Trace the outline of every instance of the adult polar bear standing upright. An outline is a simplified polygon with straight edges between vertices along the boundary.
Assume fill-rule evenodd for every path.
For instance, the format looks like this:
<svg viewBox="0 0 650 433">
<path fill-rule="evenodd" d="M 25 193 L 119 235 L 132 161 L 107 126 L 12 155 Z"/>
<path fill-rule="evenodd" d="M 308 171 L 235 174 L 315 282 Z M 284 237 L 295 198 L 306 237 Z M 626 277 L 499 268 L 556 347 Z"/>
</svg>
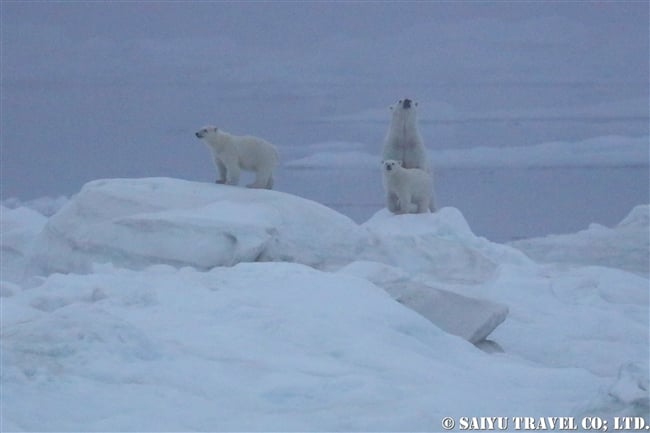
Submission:
<svg viewBox="0 0 650 433">
<path fill-rule="evenodd" d="M 417 120 L 417 103 L 409 99 L 402 99 L 389 108 L 393 111 L 389 130 L 385 140 L 382 157 L 384 161 L 401 161 L 401 168 L 408 169 L 422 169 L 432 183 L 431 172 L 425 147 L 419 132 Z M 387 191 L 387 206 L 390 211 L 396 213 L 409 212 L 408 204 L 401 204 L 395 191 Z M 430 190 L 429 206 L 431 210 L 435 212 L 435 200 L 432 186 Z"/>
<path fill-rule="evenodd" d="M 203 140 L 211 150 L 214 162 L 219 172 L 219 178 L 216 182 L 231 185 L 239 184 L 240 170 L 254 171 L 256 175 L 255 181 L 246 187 L 273 189 L 273 172 L 279 161 L 278 152 L 275 146 L 261 138 L 250 136 L 237 136 L 226 133 L 213 126 L 206 126 L 195 133 L 196 137 Z"/>
<path fill-rule="evenodd" d="M 417 168 L 422 169 L 428 172 L 430 171 L 426 150 L 419 132 L 417 121 L 417 103 L 409 99 L 404 99 L 398 101 L 395 105 L 391 106 L 392 116 L 390 127 L 384 143 L 382 160 L 395 160 L 402 161 L 404 168 Z"/>
</svg>

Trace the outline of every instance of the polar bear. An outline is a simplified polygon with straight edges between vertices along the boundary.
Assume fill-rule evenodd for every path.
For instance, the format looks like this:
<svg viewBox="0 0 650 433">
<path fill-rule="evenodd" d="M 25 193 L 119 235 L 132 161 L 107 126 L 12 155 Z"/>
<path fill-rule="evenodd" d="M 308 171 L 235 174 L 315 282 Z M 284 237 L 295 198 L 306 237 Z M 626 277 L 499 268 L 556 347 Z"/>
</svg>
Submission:
<svg viewBox="0 0 650 433">
<path fill-rule="evenodd" d="M 215 182 L 231 185 L 239 185 L 240 170 L 253 171 L 256 175 L 255 181 L 246 187 L 273 189 L 273 172 L 279 161 L 278 152 L 275 146 L 263 139 L 251 136 L 237 136 L 229 134 L 213 126 L 205 126 L 195 133 L 196 137 L 203 140 L 211 150 L 214 162 L 219 172 L 219 178 Z"/>
<path fill-rule="evenodd" d="M 387 195 L 387 199 L 388 207 L 391 212 L 400 214 L 405 213 L 425 213 L 436 210 L 433 201 L 432 181 L 428 172 L 424 170 L 416 168 L 406 169 L 403 165 L 401 161 L 391 160 L 386 160 L 382 162 L 384 187 Z"/>
<path fill-rule="evenodd" d="M 395 160 L 402 161 L 404 168 L 417 168 L 422 169 L 428 172 L 430 171 L 426 150 L 418 129 L 417 116 L 416 108 L 418 104 L 410 99 L 404 99 L 389 107 L 392 111 L 392 117 L 390 127 L 384 143 L 382 160 Z"/>
</svg>

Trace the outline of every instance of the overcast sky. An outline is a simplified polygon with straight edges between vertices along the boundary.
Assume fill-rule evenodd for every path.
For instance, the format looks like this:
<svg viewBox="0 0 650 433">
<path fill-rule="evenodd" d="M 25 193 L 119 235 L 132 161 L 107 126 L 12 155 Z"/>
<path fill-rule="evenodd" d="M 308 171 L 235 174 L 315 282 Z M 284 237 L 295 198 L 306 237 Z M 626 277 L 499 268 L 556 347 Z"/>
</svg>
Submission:
<svg viewBox="0 0 650 433">
<path fill-rule="evenodd" d="M 304 2 L 55 2 L 2 2 L 2 196 L 29 199 L 37 196 L 75 193 L 87 180 L 103 177 L 168 175 L 198 180 L 209 168 L 203 148 L 192 141 L 192 130 L 211 122 L 235 133 L 254 133 L 284 146 L 298 146 L 332 139 L 371 142 L 384 134 L 386 125 L 342 129 L 327 118 L 381 108 L 406 95 L 420 100 L 424 106 L 445 106 L 458 112 L 489 113 L 497 111 L 565 108 L 612 104 L 635 111 L 648 97 L 648 2 Z"/>
</svg>

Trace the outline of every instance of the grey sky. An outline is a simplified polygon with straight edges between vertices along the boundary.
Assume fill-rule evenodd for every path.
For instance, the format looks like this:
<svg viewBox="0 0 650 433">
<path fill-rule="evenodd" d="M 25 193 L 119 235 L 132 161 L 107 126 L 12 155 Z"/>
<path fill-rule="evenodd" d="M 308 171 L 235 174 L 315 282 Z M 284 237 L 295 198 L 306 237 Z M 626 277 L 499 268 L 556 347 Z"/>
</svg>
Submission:
<svg viewBox="0 0 650 433">
<path fill-rule="evenodd" d="M 2 196 L 26 198 L 75 192 L 87 181 L 101 177 L 168 175 L 201 180 L 210 169 L 202 147 L 192 141 L 191 131 L 205 123 L 216 123 L 233 132 L 259 134 L 283 146 L 298 146 L 333 139 L 374 143 L 385 132 L 385 125 L 339 125 L 327 119 L 366 110 L 381 109 L 405 94 L 420 100 L 424 106 L 447 106 L 457 112 L 490 113 L 501 110 L 553 109 L 615 103 L 637 107 L 648 95 L 648 2 L 413 2 L 16 2 L 2 1 Z M 435 144 L 442 147 L 469 146 L 473 140 L 457 139 Z M 603 131 L 581 131 L 586 137 Z"/>
</svg>

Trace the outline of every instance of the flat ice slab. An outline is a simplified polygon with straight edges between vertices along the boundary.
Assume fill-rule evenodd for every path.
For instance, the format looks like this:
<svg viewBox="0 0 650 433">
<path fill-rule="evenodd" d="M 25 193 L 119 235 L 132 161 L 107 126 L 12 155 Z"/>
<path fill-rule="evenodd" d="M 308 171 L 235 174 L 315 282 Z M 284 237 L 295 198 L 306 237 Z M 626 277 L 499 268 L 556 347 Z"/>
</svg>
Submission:
<svg viewBox="0 0 650 433">
<path fill-rule="evenodd" d="M 425 317 L 445 332 L 458 336 L 474 344 L 481 342 L 487 338 L 493 330 L 505 320 L 508 314 L 508 307 L 503 304 L 461 295 L 412 280 L 398 269 L 378 263 L 368 262 L 354 262 L 339 271 L 343 273 L 364 278 L 385 289 L 394 299 Z"/>
</svg>

